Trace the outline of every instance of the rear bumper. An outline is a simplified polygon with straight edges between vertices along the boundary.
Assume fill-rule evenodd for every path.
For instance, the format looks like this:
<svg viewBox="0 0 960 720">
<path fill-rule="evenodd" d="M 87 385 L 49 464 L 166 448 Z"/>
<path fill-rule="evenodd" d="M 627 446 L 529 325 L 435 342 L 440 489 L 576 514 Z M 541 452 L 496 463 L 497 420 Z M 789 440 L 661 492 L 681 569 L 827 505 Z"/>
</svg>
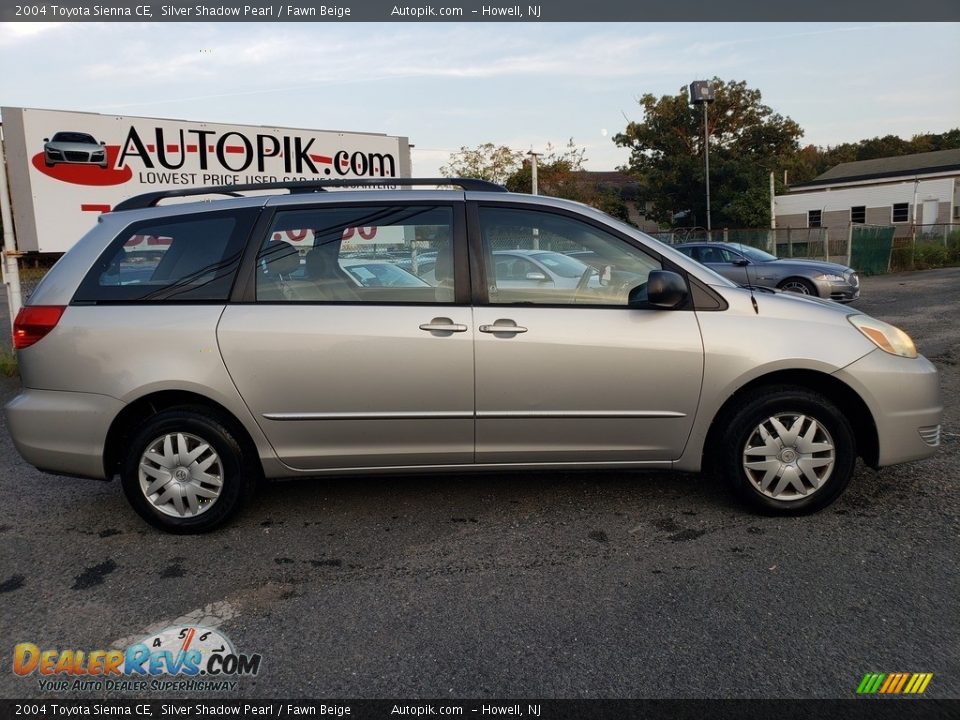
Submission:
<svg viewBox="0 0 960 720">
<path fill-rule="evenodd" d="M 110 425 L 124 405 L 112 397 L 96 394 L 25 389 L 4 407 L 9 430 L 17 450 L 26 461 L 39 469 L 55 473 L 101 479 L 106 479 L 103 464 L 104 445 Z"/>
<path fill-rule="evenodd" d="M 913 359 L 900 358 L 878 349 L 834 374 L 857 392 L 869 407 L 874 419 L 878 437 L 878 468 L 924 458 L 935 454 L 939 446 L 939 432 L 942 410 L 937 369 L 923 355 Z"/>
</svg>

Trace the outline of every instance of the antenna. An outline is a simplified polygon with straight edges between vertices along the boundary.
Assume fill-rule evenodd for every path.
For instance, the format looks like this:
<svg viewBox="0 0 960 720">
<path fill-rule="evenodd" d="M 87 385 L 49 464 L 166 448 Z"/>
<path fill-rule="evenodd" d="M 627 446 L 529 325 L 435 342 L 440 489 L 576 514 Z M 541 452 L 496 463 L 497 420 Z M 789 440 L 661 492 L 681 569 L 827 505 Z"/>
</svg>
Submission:
<svg viewBox="0 0 960 720">
<path fill-rule="evenodd" d="M 751 301 L 755 314 L 759 314 L 759 310 L 754 291 L 754 287 L 750 279 L 748 268 L 751 261 L 744 254 L 744 263 L 742 266 L 744 270 L 746 281 L 746 287 L 749 289 Z"/>
</svg>

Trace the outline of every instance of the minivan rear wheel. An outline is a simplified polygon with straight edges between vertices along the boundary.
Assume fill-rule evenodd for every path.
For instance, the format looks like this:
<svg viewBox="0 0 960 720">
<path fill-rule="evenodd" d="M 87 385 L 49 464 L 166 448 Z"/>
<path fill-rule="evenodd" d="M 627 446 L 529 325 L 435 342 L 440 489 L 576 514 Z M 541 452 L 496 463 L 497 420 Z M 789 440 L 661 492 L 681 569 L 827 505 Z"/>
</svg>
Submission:
<svg viewBox="0 0 960 720">
<path fill-rule="evenodd" d="M 801 514 L 814 512 L 830 504 L 842 493 L 854 473 L 856 456 L 854 433 L 847 419 L 829 399 L 815 391 L 794 387 L 774 387 L 752 394 L 733 410 L 720 442 L 720 467 L 739 496 L 760 511 L 771 514 Z"/>
<path fill-rule="evenodd" d="M 153 526 L 177 534 L 201 533 L 214 529 L 236 513 L 253 492 L 259 474 L 229 424 L 204 408 L 177 408 L 158 413 L 143 424 L 128 447 L 121 467 L 121 480 L 125 495 L 137 513 Z"/>
</svg>

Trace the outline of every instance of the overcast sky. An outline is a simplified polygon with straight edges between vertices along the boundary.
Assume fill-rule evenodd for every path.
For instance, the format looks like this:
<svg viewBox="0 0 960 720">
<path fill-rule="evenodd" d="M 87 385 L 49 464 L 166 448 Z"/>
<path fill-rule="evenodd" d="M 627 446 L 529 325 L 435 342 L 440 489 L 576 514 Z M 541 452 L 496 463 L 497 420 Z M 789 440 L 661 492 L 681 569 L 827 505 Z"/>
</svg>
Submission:
<svg viewBox="0 0 960 720">
<path fill-rule="evenodd" d="M 673 94 L 692 80 L 710 77 L 748 81 L 776 111 L 794 118 L 806 132 L 804 142 L 826 145 L 892 133 L 907 137 L 920 132 L 940 132 L 960 125 L 960 24 L 515 24 L 446 23 L 398 24 L 80 23 L 73 24 L 0 24 L 0 104 L 5 105 L 221 122 L 406 135 L 414 145 L 414 175 L 432 176 L 456 148 L 490 142 L 525 150 L 565 144 L 569 137 L 586 149 L 589 170 L 614 169 L 628 156 L 610 140 L 630 120 L 643 119 L 635 99 L 644 93 Z"/>
</svg>

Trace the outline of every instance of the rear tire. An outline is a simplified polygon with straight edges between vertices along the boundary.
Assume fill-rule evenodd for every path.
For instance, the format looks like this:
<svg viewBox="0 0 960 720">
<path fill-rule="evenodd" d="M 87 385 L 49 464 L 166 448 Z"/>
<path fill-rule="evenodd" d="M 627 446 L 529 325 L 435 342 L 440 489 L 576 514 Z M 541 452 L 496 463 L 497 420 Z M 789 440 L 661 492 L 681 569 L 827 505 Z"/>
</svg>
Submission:
<svg viewBox="0 0 960 720">
<path fill-rule="evenodd" d="M 776 386 L 761 389 L 747 397 L 725 417 L 725 428 L 721 434 L 718 455 L 719 468 L 741 498 L 755 509 L 766 514 L 795 515 L 816 512 L 833 502 L 844 490 L 853 476 L 856 459 L 855 436 L 849 421 L 827 397 L 808 389 L 789 386 Z"/>
<path fill-rule="evenodd" d="M 149 419 L 140 427 L 129 445 L 121 467 L 121 482 L 125 495 L 136 512 L 151 525 L 167 532 L 178 534 L 204 533 L 218 527 L 234 515 L 252 495 L 260 474 L 259 466 L 249 452 L 245 452 L 238 432 L 232 429 L 233 423 L 204 407 L 185 407 L 163 411 Z"/>
</svg>

